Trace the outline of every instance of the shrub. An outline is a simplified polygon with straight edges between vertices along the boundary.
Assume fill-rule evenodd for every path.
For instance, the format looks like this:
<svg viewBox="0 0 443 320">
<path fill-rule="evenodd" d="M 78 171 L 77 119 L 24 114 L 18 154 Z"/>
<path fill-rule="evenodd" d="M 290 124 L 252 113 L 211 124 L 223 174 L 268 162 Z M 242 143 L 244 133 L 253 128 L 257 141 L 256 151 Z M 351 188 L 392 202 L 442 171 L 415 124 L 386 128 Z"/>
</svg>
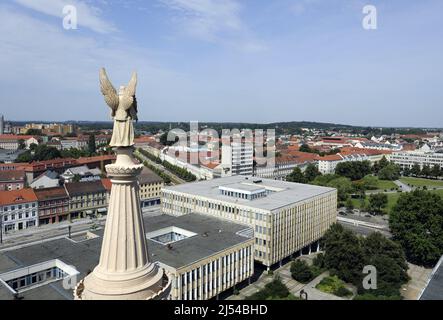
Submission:
<svg viewBox="0 0 443 320">
<path fill-rule="evenodd" d="M 291 264 L 290 273 L 291 271 L 292 278 L 299 282 L 303 283 L 307 283 L 313 279 L 313 274 L 306 262 L 301 260 L 297 260 Z"/>
</svg>

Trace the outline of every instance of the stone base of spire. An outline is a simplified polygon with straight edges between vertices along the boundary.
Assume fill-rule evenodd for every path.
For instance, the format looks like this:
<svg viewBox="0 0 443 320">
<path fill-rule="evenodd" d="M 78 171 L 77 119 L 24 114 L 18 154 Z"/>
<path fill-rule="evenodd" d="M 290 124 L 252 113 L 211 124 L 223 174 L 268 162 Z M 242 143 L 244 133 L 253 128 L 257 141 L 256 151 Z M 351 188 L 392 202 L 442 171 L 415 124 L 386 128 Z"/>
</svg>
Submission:
<svg viewBox="0 0 443 320">
<path fill-rule="evenodd" d="M 133 147 L 125 148 L 116 148 L 117 158 L 115 163 L 106 166 L 106 170 L 111 179 L 112 184 L 111 193 L 99 264 L 95 268 L 92 273 L 85 277 L 77 286 L 74 291 L 75 299 L 80 300 L 132 300 L 163 299 L 167 296 L 170 285 L 169 277 L 162 268 L 149 261 L 148 251 L 140 204 L 137 177 L 143 169 L 143 165 L 134 163 Z"/>
</svg>

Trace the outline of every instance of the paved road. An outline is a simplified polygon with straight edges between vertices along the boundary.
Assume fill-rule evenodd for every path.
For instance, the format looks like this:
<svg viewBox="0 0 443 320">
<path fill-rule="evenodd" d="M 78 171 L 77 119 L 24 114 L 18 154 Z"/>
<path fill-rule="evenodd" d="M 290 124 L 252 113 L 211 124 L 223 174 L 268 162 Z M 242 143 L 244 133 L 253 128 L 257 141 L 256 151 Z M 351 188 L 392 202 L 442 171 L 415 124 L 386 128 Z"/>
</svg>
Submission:
<svg viewBox="0 0 443 320">
<path fill-rule="evenodd" d="M 406 184 L 402 182 L 399 180 L 395 180 L 394 183 L 404 192 L 408 192 L 412 191 L 412 188 Z"/>
<path fill-rule="evenodd" d="M 66 237 L 69 231 L 67 227 L 71 226 L 71 234 L 74 235 L 79 234 L 88 230 L 95 225 L 96 227 L 101 228 L 105 226 L 106 216 L 101 218 L 95 219 L 86 218 L 77 220 L 72 222 L 67 221 L 54 224 L 50 224 L 18 231 L 4 235 L 2 244 L 0 244 L 0 252 L 7 249 L 9 250 L 14 247 L 33 244 L 38 242 L 42 242 Z M 142 208 L 143 216 L 154 215 L 160 214 L 160 206 L 151 206 L 153 207 Z"/>
<path fill-rule="evenodd" d="M 146 161 L 153 166 L 160 170 L 164 173 L 169 176 L 174 184 L 182 184 L 187 182 L 177 176 L 172 172 L 168 170 L 163 166 L 153 161 L 142 154 L 136 150 L 135 152 L 137 156 L 138 156 L 144 160 L 142 161 Z"/>
</svg>

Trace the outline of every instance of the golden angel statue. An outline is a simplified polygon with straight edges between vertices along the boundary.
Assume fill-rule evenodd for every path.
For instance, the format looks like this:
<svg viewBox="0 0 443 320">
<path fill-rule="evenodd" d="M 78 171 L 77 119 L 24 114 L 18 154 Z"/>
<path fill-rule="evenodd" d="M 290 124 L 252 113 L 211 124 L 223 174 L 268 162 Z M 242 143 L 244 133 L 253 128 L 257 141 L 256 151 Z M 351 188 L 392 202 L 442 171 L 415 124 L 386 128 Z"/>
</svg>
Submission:
<svg viewBox="0 0 443 320">
<path fill-rule="evenodd" d="M 113 133 L 110 144 L 111 147 L 129 147 L 134 145 L 134 132 L 133 121 L 138 121 L 137 112 L 137 103 L 135 95 L 137 80 L 137 74 L 134 72 L 130 81 L 127 87 L 121 86 L 118 94 L 109 79 L 104 68 L 100 69 L 100 81 L 101 91 L 107 104 L 111 109 L 111 115 L 114 120 Z"/>
</svg>

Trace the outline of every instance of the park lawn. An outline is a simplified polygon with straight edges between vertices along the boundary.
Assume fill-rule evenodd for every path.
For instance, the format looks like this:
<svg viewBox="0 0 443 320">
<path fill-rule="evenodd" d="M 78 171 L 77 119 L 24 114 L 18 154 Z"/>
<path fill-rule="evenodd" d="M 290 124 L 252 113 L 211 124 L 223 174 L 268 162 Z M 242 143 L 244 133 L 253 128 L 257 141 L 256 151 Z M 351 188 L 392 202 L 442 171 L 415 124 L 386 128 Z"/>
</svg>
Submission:
<svg viewBox="0 0 443 320">
<path fill-rule="evenodd" d="M 395 193 L 387 193 L 388 200 L 388 204 L 384 210 L 387 214 L 391 214 L 390 213 L 397 202 L 399 197 L 401 193 L 397 192 Z M 352 202 L 355 208 L 361 210 L 367 207 L 369 200 L 369 196 L 367 196 L 363 203 L 360 199 L 351 199 Z M 439 191 L 443 191 L 441 190 L 436 190 L 435 192 Z M 443 192 L 441 193 L 443 196 Z"/>
<path fill-rule="evenodd" d="M 389 190 L 397 188 L 397 186 L 393 181 L 385 180 L 378 180 L 377 183 L 377 189 L 384 190 Z"/>
<path fill-rule="evenodd" d="M 435 180 L 422 178 L 408 177 L 403 177 L 399 180 L 405 184 L 409 184 L 412 186 L 417 187 L 421 187 L 425 186 L 430 187 L 443 187 L 443 181 L 439 180 Z"/>
</svg>

